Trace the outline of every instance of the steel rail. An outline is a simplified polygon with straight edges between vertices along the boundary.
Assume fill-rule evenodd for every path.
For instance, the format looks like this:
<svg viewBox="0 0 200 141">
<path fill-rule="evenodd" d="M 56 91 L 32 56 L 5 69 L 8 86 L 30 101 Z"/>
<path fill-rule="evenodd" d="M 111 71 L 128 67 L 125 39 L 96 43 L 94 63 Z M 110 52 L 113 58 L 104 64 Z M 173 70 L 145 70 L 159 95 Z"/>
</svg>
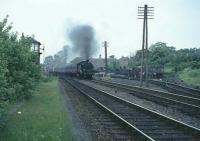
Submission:
<svg viewBox="0 0 200 141">
<path fill-rule="evenodd" d="M 91 110 L 91 107 L 94 108 L 94 111 L 89 111 L 94 113 L 91 118 L 93 119 L 94 116 L 94 119 L 95 123 L 101 124 L 101 128 L 105 129 L 104 133 L 105 131 L 109 132 L 107 135 L 109 134 L 113 136 L 109 137 L 116 140 L 124 140 L 131 141 L 133 137 L 134 138 L 132 132 L 125 130 L 124 129 L 123 122 L 122 124 L 121 119 L 118 118 L 120 117 L 113 116 L 112 112 L 103 105 L 97 101 L 93 98 L 87 95 L 82 91 L 78 89 L 75 88 L 69 81 L 62 78 L 60 78 L 62 84 L 66 89 L 74 93 L 70 96 L 74 97 L 79 99 L 78 102 L 85 102 L 83 103 L 85 107 L 83 108 L 90 108 Z M 86 97 L 87 99 L 88 100 L 92 102 L 88 105 L 88 104 L 85 105 L 84 103 L 87 101 L 83 100 L 79 100 L 83 98 L 80 98 L 80 94 L 84 94 L 82 96 Z M 139 138 L 140 141 L 144 139 L 140 138 Z M 113 118 L 116 118 L 116 120 L 113 120 Z M 129 127 L 125 127 L 127 129 L 129 129 Z M 92 129 L 93 132 L 96 129 Z M 111 112 L 111 114 L 107 114 L 110 112 Z M 98 129 L 97 129 L 98 131 L 100 130 Z M 100 109 L 95 109 L 98 108 Z M 75 102 L 74 104 L 76 104 Z M 94 115 L 95 113 L 95 117 Z M 136 139 L 138 139 L 137 137 Z M 69 87 L 70 86 L 72 87 Z M 78 92 L 80 93 L 77 93 Z"/>
<path fill-rule="evenodd" d="M 180 111 L 196 117 L 200 117 L 200 105 L 199 107 L 200 100 L 197 100 L 199 99 L 183 96 L 178 95 L 171 93 L 165 92 L 143 88 L 140 87 L 127 85 L 119 83 L 112 82 L 102 81 L 93 80 L 92 82 L 98 83 L 107 86 L 114 87 L 121 90 L 128 92 L 130 94 L 134 95 L 134 96 L 149 100 L 157 103 L 161 105 L 162 105 L 175 108 Z"/>
<path fill-rule="evenodd" d="M 178 100 L 180 102 L 187 102 L 185 103 L 193 105 L 197 106 L 200 106 L 200 99 L 198 98 L 197 98 L 186 96 L 176 94 L 162 91 L 155 90 L 147 88 L 143 88 L 138 86 L 133 86 L 125 84 L 113 82 L 104 81 L 100 80 L 93 80 L 92 82 L 104 84 L 114 86 L 112 87 L 117 86 L 120 88 L 137 92 L 146 92 L 152 94 L 156 96 L 157 95 L 161 96 L 165 98 L 173 98 L 173 100 Z"/>
<path fill-rule="evenodd" d="M 145 135 L 146 135 L 146 139 L 151 140 L 149 139 L 158 140 L 191 140 L 198 140 L 200 137 L 200 129 L 194 127 L 166 116 L 154 111 L 150 110 L 138 105 L 125 100 L 116 96 L 114 96 L 110 94 L 103 91 L 98 90 L 94 88 L 81 83 L 76 81 L 71 81 L 72 86 L 87 95 L 91 97 L 106 107 L 111 111 L 120 117 L 119 119 L 124 120 L 128 123 L 133 126 L 136 131 L 141 131 L 137 133 L 139 133 L 144 136 Z"/>
<path fill-rule="evenodd" d="M 165 89 L 166 89 L 171 92 L 174 92 L 180 95 L 184 95 L 196 98 L 199 98 L 200 100 L 200 90 L 196 89 L 183 86 L 175 84 L 169 82 L 165 82 L 156 80 L 149 80 L 150 82 L 160 86 L 164 88 Z"/>
<path fill-rule="evenodd" d="M 141 92 L 145 92 L 150 93 L 154 95 L 158 95 L 166 98 L 172 98 L 172 100 L 178 100 L 180 102 L 185 102 L 185 103 L 197 106 L 200 106 L 200 99 L 198 98 L 196 98 L 188 96 L 181 95 L 173 93 L 161 91 L 155 90 L 149 88 L 145 88 L 137 86 L 133 86 L 125 84 L 113 82 L 111 82 L 100 80 L 94 80 L 92 81 L 98 83 L 102 83 L 106 84 L 104 83 L 114 86 L 114 85 L 116 86 L 123 87 L 125 89 L 134 91 L 139 92 L 137 91 Z"/>
<path fill-rule="evenodd" d="M 148 135 L 141 131 L 137 128 L 131 124 L 123 118 L 114 112 L 103 104 L 91 96 L 89 95 L 78 87 L 72 83 L 68 80 L 65 79 L 65 83 L 66 82 L 71 85 L 71 86 L 77 90 L 81 93 L 83 94 L 89 99 L 97 105 L 108 113 L 114 118 L 120 122 L 125 128 L 125 130 L 128 129 L 130 130 L 127 132 L 132 132 L 134 134 L 138 134 L 142 137 L 138 137 L 142 140 L 147 141 L 155 141 L 154 139 L 148 136 Z"/>
</svg>

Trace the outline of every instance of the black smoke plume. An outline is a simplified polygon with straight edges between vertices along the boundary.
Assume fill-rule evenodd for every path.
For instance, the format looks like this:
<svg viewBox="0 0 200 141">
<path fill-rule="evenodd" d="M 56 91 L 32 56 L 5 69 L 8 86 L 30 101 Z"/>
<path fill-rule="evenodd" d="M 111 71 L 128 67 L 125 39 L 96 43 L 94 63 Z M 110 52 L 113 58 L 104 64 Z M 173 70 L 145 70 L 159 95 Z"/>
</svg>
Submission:
<svg viewBox="0 0 200 141">
<path fill-rule="evenodd" d="M 96 53 L 97 49 L 97 43 L 95 37 L 95 32 L 92 26 L 88 25 L 78 25 L 73 28 L 72 29 L 69 33 L 69 39 L 71 40 L 72 44 L 72 49 L 73 53 L 74 53 L 80 56 L 85 58 L 86 60 L 93 56 Z"/>
</svg>

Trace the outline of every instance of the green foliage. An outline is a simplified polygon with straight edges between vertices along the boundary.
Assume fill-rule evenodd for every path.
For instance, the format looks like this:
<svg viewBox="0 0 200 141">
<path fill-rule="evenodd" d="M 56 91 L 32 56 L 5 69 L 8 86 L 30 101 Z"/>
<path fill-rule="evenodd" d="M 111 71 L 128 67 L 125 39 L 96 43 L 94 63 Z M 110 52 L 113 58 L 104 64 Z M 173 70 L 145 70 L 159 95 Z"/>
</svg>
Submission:
<svg viewBox="0 0 200 141">
<path fill-rule="evenodd" d="M 138 56 L 138 52 L 137 51 L 136 56 L 132 57 L 131 56 L 128 62 L 128 66 L 131 68 L 134 68 L 136 66 L 140 66 L 141 64 L 141 62 Z"/>
<path fill-rule="evenodd" d="M 185 69 L 179 73 L 179 77 L 183 80 L 189 84 L 190 84 L 199 88 L 200 86 L 200 69 L 195 69 L 187 68 Z"/>
<path fill-rule="evenodd" d="M 70 141 L 74 139 L 71 130 L 71 123 L 67 112 L 64 107 L 64 103 L 63 99 L 59 93 L 58 83 L 56 79 L 53 81 L 47 83 L 43 83 L 38 87 L 38 91 L 34 92 L 35 96 L 30 100 L 22 105 L 18 110 L 22 114 L 15 113 L 15 115 L 11 117 L 4 128 L 0 130 L 0 140 L 3 141 L 62 141 Z"/>
<path fill-rule="evenodd" d="M 178 72 L 183 70 L 188 67 L 189 64 L 184 62 L 180 62 L 179 64 L 175 65 L 174 64 L 173 70 L 174 72 Z"/>
<path fill-rule="evenodd" d="M 165 71 L 165 76 L 170 77 L 176 75 L 174 74 L 178 74 L 179 77 L 186 82 L 193 85 L 199 86 L 199 72 L 198 72 L 200 68 L 200 48 L 195 48 L 175 50 L 175 48 L 173 47 L 168 46 L 164 43 L 163 43 L 160 42 L 153 45 L 149 48 L 150 55 L 150 63 L 156 65 L 163 65 L 167 66 L 166 68 L 170 66 L 170 71 Z"/>
<path fill-rule="evenodd" d="M 199 77 L 192 77 L 199 75 L 196 71 L 200 69 L 200 48 L 195 48 L 175 50 L 175 47 L 169 46 L 165 43 L 159 42 L 150 46 L 149 49 L 148 53 L 149 59 L 149 66 L 164 66 L 165 69 L 164 72 L 165 77 L 173 77 L 177 74 L 180 74 L 181 79 L 186 80 L 186 82 L 191 82 L 193 85 L 196 81 L 198 84 L 198 80 L 195 79 Z M 128 64 L 130 68 L 131 68 L 142 65 L 141 64 L 142 50 L 138 50 L 135 56 L 131 57 Z M 144 57 L 144 62 L 145 60 L 145 55 Z"/>
<path fill-rule="evenodd" d="M 8 19 L 8 15 L 1 23 L 0 21 L 0 119 L 3 112 L 3 108 L 7 102 L 20 101 L 18 100 L 28 99 L 30 98 L 33 90 L 38 82 L 38 81 L 40 77 L 40 68 L 36 63 L 37 54 L 33 52 L 31 50 L 31 42 L 30 37 L 25 37 L 23 36 L 19 38 L 18 37 L 17 33 L 11 33 L 12 26 L 7 23 Z"/>
<path fill-rule="evenodd" d="M 200 61 L 192 61 L 191 64 L 191 68 L 194 69 L 200 69 Z"/>
<path fill-rule="evenodd" d="M 56 78 L 54 76 L 47 74 L 42 74 L 40 79 L 42 83 L 43 82 L 49 82 L 54 80 Z"/>
<path fill-rule="evenodd" d="M 175 48 L 173 47 L 167 46 L 166 43 L 165 43 L 160 42 L 156 43 L 150 46 L 149 50 L 150 62 L 155 65 L 163 65 L 171 61 L 174 56 L 175 56 Z"/>
<path fill-rule="evenodd" d="M 46 58 L 45 56 L 44 65 L 47 70 L 50 70 L 54 68 L 55 67 L 54 64 L 54 60 L 53 56 L 47 56 Z"/>
<path fill-rule="evenodd" d="M 116 70 L 120 68 L 119 62 L 115 57 L 114 55 L 111 55 L 108 60 L 108 69 L 111 70 Z"/>
<path fill-rule="evenodd" d="M 190 48 L 192 49 L 181 49 L 176 52 L 176 56 L 175 61 L 178 62 L 183 61 L 187 62 L 194 61 L 200 61 L 200 49 L 194 48 Z"/>
<path fill-rule="evenodd" d="M 154 44 L 149 47 L 148 53 L 149 61 L 148 61 L 150 65 L 155 66 L 159 66 L 164 65 L 170 62 L 171 62 L 174 57 L 176 53 L 175 48 L 170 46 L 166 46 L 168 45 L 166 43 L 158 42 Z M 135 56 L 130 58 L 129 65 L 129 67 L 133 67 L 142 65 L 141 64 L 142 52 L 142 50 L 139 50 L 137 51 Z M 144 53 L 144 55 L 144 61 L 146 56 L 145 55 Z M 146 50 L 144 50 L 144 52 L 145 54 Z"/>
</svg>

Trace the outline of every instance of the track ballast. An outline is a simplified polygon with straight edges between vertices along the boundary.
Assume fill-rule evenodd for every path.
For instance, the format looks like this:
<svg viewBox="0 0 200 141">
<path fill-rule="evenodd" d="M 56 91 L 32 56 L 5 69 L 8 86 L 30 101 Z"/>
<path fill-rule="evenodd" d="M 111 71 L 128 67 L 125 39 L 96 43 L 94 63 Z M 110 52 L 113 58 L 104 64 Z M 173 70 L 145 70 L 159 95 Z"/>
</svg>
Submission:
<svg viewBox="0 0 200 141">
<path fill-rule="evenodd" d="M 111 114 L 121 122 L 127 128 L 131 131 L 136 132 L 144 139 L 149 140 L 163 140 L 161 141 L 170 140 L 178 140 L 182 141 L 187 140 L 198 140 L 200 137 L 200 130 L 196 128 L 175 120 L 145 108 L 117 97 L 96 89 L 92 88 L 74 80 L 69 80 L 71 81 L 68 81 L 72 86 L 91 99 L 104 109 Z"/>
</svg>

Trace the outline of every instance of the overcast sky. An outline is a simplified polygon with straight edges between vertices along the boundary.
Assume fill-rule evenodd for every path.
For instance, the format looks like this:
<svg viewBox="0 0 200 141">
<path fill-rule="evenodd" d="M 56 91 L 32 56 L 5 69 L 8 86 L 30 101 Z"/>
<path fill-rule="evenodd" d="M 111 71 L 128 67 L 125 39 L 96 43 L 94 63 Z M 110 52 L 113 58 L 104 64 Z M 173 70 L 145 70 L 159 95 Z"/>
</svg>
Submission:
<svg viewBox="0 0 200 141">
<path fill-rule="evenodd" d="M 30 35 L 34 34 L 36 39 L 46 46 L 45 55 L 53 55 L 62 48 L 65 44 L 69 44 L 66 34 L 68 29 L 75 24 L 86 23 L 92 25 L 96 31 L 98 41 L 100 45 L 103 40 L 109 40 L 108 55 L 113 54 L 118 57 L 123 56 L 128 56 L 141 48 L 142 36 L 142 21 L 137 19 L 137 12 L 138 6 L 142 6 L 145 4 L 155 7 L 155 15 L 153 20 L 149 21 L 149 45 L 159 41 L 164 42 L 171 46 L 175 46 L 177 49 L 184 48 L 200 47 L 200 0 L 0 0 L 1 9 L 0 10 L 1 21 L 8 13 L 10 17 L 9 21 L 14 23 L 14 31 L 23 32 L 27 35 Z M 100 50 L 98 54 L 103 54 L 104 49 L 100 46 Z"/>
</svg>

